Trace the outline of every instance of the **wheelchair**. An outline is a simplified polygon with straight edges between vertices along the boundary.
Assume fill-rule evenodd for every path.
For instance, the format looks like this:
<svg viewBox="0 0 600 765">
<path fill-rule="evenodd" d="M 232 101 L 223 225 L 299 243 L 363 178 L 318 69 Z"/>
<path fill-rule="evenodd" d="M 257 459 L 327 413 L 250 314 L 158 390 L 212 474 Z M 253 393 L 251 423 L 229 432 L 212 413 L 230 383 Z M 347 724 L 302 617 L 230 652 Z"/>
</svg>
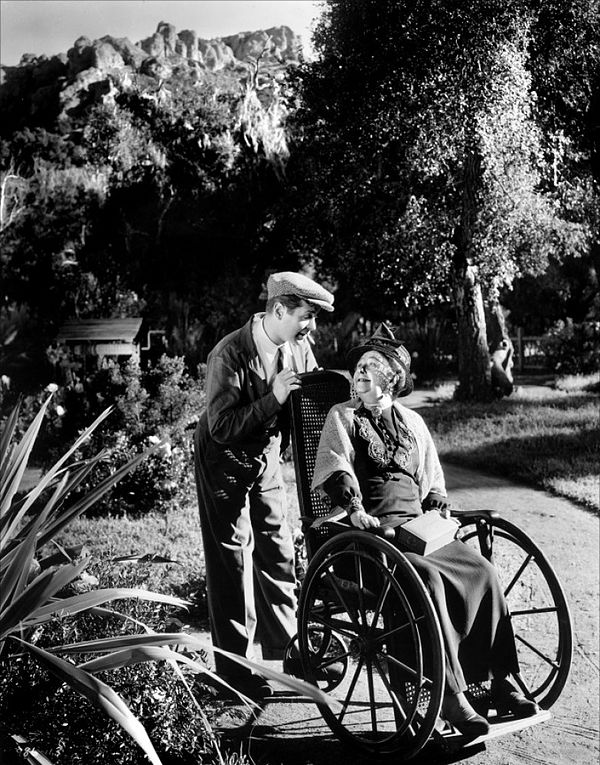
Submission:
<svg viewBox="0 0 600 765">
<path fill-rule="evenodd" d="M 472 705 L 489 719 L 490 733 L 467 743 L 457 730 L 438 719 L 444 690 L 445 652 L 437 614 L 427 591 L 409 560 L 389 541 L 376 533 L 355 529 L 336 519 L 329 504 L 310 489 L 319 439 L 327 413 L 333 404 L 350 399 L 350 384 L 344 376 L 331 370 L 302 374 L 302 387 L 291 396 L 292 446 L 306 553 L 307 565 L 299 593 L 298 634 L 287 650 L 299 653 L 304 679 L 325 691 L 339 703 L 337 707 L 319 704 L 320 713 L 338 739 L 363 755 L 378 757 L 394 756 L 406 761 L 414 757 L 432 740 L 444 750 L 453 751 L 548 720 L 550 710 L 567 682 L 572 656 L 572 624 L 564 592 L 548 560 L 528 535 L 493 511 L 460 511 L 453 514 L 460 524 L 459 539 L 473 546 L 495 565 L 510 609 L 521 673 L 513 678 L 526 696 L 536 701 L 542 711 L 527 719 L 502 718 L 490 707 L 489 682 L 470 685 L 467 694 Z"/>
</svg>

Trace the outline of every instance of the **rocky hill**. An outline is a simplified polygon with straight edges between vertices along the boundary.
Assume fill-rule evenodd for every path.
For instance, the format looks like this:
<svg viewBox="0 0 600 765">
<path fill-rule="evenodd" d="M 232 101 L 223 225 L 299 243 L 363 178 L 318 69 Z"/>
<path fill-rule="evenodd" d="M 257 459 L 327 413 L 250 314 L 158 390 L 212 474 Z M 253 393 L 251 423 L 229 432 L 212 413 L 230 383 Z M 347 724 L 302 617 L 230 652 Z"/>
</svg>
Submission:
<svg viewBox="0 0 600 765">
<path fill-rule="evenodd" d="M 6 119 L 4 131 L 27 125 L 41 124 L 74 113 L 81 105 L 107 98 L 115 91 L 127 86 L 134 78 L 142 76 L 154 78 L 159 81 L 178 75 L 209 81 L 219 80 L 231 84 L 257 73 L 256 63 L 260 58 L 260 73 L 277 78 L 287 65 L 297 63 L 301 54 L 301 41 L 289 27 L 282 26 L 213 39 L 204 39 L 192 30 L 177 31 L 172 24 L 160 21 L 154 34 L 134 44 L 128 39 L 108 35 L 96 40 L 80 36 L 68 51 L 51 57 L 25 54 L 17 66 L 0 66 L 0 107 Z"/>
</svg>

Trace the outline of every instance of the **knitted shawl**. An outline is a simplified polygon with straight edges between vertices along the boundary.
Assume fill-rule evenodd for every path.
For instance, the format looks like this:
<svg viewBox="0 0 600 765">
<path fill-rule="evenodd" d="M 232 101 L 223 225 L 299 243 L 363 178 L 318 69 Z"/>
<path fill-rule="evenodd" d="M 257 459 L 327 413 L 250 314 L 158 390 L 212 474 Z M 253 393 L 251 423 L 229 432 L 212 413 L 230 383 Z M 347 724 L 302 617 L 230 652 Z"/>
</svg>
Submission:
<svg viewBox="0 0 600 765">
<path fill-rule="evenodd" d="M 352 437 L 354 431 L 355 413 L 361 403 L 357 398 L 334 406 L 329 412 L 321 435 L 316 457 L 316 463 L 311 488 L 324 495 L 323 483 L 335 472 L 342 471 L 355 475 L 353 466 L 355 454 Z M 407 426 L 415 436 L 418 454 L 418 464 L 416 476 L 419 487 L 419 494 L 422 501 L 431 491 L 447 497 L 444 477 L 435 446 L 428 428 L 421 416 L 412 410 L 394 401 L 393 405 Z"/>
</svg>

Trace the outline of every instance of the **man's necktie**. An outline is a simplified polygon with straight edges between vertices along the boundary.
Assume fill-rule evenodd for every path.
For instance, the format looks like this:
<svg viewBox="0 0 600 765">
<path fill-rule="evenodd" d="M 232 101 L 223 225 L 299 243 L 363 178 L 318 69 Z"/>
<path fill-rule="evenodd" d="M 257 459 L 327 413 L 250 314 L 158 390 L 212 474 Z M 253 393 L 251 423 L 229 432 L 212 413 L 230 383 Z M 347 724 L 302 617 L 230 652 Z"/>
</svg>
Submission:
<svg viewBox="0 0 600 765">
<path fill-rule="evenodd" d="M 284 367 L 283 360 L 283 347 L 279 346 L 276 353 L 275 364 L 275 375 L 282 371 Z"/>
<path fill-rule="evenodd" d="M 290 402 L 289 398 L 278 414 L 278 423 L 282 438 L 281 451 L 285 450 L 289 444 L 290 430 Z M 277 374 L 284 369 L 284 361 L 283 346 L 279 346 L 277 350 L 276 359 L 276 369 L 275 374 Z"/>
</svg>

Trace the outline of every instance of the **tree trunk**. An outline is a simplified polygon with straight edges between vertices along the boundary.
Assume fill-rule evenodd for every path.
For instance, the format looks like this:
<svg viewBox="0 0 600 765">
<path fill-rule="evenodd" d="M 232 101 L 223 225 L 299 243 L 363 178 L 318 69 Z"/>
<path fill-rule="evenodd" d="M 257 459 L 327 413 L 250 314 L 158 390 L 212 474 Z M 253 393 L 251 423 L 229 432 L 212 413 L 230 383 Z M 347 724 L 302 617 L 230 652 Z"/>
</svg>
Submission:
<svg viewBox="0 0 600 765">
<path fill-rule="evenodd" d="M 458 387 L 455 396 L 460 399 L 487 400 L 491 398 L 491 382 L 490 365 L 487 342 L 484 305 L 476 266 L 472 264 L 473 232 L 477 217 L 477 190 L 481 174 L 481 159 L 476 151 L 467 149 L 465 159 L 460 222 L 455 233 L 455 243 L 456 247 L 453 272 L 453 290 L 458 329 Z"/>
<path fill-rule="evenodd" d="M 461 273 L 456 273 L 454 283 L 454 297 L 458 328 L 458 387 L 455 396 L 460 399 L 489 400 L 491 396 L 491 384 L 490 363 L 487 345 L 485 315 L 481 289 L 477 279 L 476 267 L 466 265 Z"/>
</svg>

